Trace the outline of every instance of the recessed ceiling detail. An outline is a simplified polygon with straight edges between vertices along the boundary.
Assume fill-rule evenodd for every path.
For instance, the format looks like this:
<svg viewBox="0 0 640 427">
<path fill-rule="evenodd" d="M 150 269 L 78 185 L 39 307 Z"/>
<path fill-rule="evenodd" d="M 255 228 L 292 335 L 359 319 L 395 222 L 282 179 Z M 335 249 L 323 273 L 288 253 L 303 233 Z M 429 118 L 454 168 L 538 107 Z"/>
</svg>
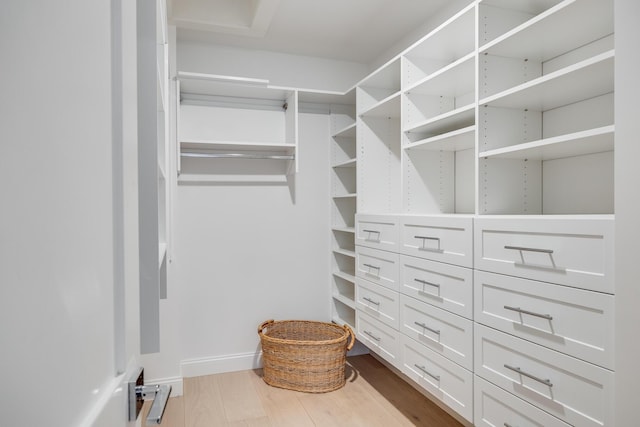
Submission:
<svg viewBox="0 0 640 427">
<path fill-rule="evenodd" d="M 263 37 L 267 31 L 280 2 L 279 0 L 169 0 L 169 23 L 181 28 L 219 33 L 258 37 Z"/>
</svg>

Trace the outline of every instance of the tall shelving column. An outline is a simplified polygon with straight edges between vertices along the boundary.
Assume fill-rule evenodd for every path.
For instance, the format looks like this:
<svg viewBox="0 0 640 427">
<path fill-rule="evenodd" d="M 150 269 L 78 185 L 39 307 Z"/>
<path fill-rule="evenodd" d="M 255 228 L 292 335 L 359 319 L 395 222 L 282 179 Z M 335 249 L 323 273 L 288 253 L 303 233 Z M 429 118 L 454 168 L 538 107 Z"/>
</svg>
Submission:
<svg viewBox="0 0 640 427">
<path fill-rule="evenodd" d="M 141 353 L 154 353 L 160 350 L 160 334 L 159 330 L 160 316 L 159 299 L 167 297 L 168 226 L 170 195 L 167 176 L 168 166 L 168 74 L 168 33 L 166 13 L 166 2 L 162 0 L 138 3 L 138 33 L 138 144 L 139 230 L 141 342 Z"/>
<path fill-rule="evenodd" d="M 355 254 L 354 221 L 357 204 L 357 192 L 356 177 L 357 173 L 356 132 L 356 122 L 355 105 L 332 105 L 330 109 L 331 139 L 330 159 L 331 165 L 331 189 L 332 265 L 331 290 L 332 297 L 331 312 L 332 320 L 339 324 L 347 324 L 351 327 L 355 328 Z M 346 94 L 348 99 L 354 95 L 353 91 Z"/>
</svg>

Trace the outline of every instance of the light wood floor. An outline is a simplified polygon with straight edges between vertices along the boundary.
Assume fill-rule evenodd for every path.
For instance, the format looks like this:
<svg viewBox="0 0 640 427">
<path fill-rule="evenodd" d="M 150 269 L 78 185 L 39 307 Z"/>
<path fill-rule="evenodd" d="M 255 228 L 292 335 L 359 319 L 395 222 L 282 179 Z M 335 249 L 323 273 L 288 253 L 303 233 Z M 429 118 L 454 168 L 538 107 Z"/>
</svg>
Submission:
<svg viewBox="0 0 640 427">
<path fill-rule="evenodd" d="M 162 425 L 166 427 L 219 427 L 253 426 L 294 427 L 317 426 L 325 427 L 340 426 L 394 427 L 407 426 L 459 427 L 463 426 L 369 355 L 349 357 L 346 372 L 349 380 L 343 389 L 323 394 L 312 394 L 290 391 L 268 386 L 261 378 L 261 370 L 251 370 L 184 379 L 184 396 L 170 399 Z M 141 415 L 146 416 L 148 402 Z"/>
</svg>

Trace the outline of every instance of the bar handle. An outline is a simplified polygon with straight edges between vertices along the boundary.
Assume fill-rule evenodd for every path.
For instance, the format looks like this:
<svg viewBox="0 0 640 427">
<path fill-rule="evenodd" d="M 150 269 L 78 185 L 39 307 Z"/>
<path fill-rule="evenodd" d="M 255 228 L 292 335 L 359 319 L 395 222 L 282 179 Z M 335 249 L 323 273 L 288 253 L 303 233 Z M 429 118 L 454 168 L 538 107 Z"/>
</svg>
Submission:
<svg viewBox="0 0 640 427">
<path fill-rule="evenodd" d="M 381 267 L 366 263 L 363 263 L 364 266 L 369 268 L 372 269 L 380 270 L 381 268 Z"/>
<path fill-rule="evenodd" d="M 380 231 L 367 229 L 365 229 L 361 230 L 366 233 L 373 233 L 380 234 Z"/>
<path fill-rule="evenodd" d="M 521 251 L 542 253 L 553 254 L 554 251 L 550 249 L 545 249 L 535 248 L 516 246 L 510 246 L 506 245 L 505 244 L 504 249 Z"/>
<path fill-rule="evenodd" d="M 522 309 L 518 307 L 513 307 L 505 305 L 504 304 L 504 309 L 510 310 L 516 312 L 533 316 L 543 318 L 548 320 L 552 320 L 553 318 L 551 315 L 547 314 L 542 314 Z"/>
<path fill-rule="evenodd" d="M 375 301 L 367 297 L 363 297 L 363 300 L 367 301 L 371 303 L 379 306 L 380 304 L 380 302 Z"/>
<path fill-rule="evenodd" d="M 418 365 L 419 364 L 414 364 L 415 367 L 424 373 L 433 378 L 437 381 L 440 381 L 440 376 L 436 375 L 433 374 L 426 369 L 426 367 Z"/>
<path fill-rule="evenodd" d="M 414 238 L 418 239 L 427 240 L 440 241 L 440 238 L 436 237 L 425 236 L 415 235 Z"/>
<path fill-rule="evenodd" d="M 421 327 L 434 333 L 435 334 L 440 335 L 440 330 L 437 330 L 430 327 L 423 323 L 416 321 L 413 323 Z"/>
<path fill-rule="evenodd" d="M 430 282 L 422 279 L 414 278 L 414 282 L 415 281 L 424 285 L 429 285 L 435 287 L 440 288 L 440 285 L 436 283 Z"/>
<path fill-rule="evenodd" d="M 366 330 L 363 331 L 363 332 L 374 340 L 379 342 L 382 339 L 379 337 L 377 337 L 372 333 Z"/>
<path fill-rule="evenodd" d="M 505 364 L 504 363 L 504 367 L 517 373 L 521 375 L 525 376 L 543 384 L 549 387 L 553 387 L 553 386 L 552 382 L 548 379 L 543 379 L 532 374 L 526 372 L 522 370 L 518 367 L 513 367 L 509 365 Z"/>
</svg>

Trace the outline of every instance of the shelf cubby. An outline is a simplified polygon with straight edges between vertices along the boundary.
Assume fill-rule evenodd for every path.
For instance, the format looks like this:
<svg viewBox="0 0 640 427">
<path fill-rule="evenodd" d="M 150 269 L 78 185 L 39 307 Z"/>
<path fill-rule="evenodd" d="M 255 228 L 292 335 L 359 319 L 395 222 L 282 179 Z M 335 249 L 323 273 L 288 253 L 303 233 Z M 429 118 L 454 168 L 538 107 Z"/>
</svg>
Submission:
<svg viewBox="0 0 640 427">
<path fill-rule="evenodd" d="M 469 5 L 439 26 L 405 51 L 403 55 L 403 63 L 402 86 L 403 90 L 407 90 L 430 76 L 446 68 L 465 56 L 472 55 L 475 50 L 474 30 L 475 12 L 474 5 Z"/>
<path fill-rule="evenodd" d="M 369 76 L 359 83 L 356 90 L 357 108 L 357 113 L 359 116 L 368 113 L 376 114 L 376 108 L 381 115 L 387 103 L 393 102 L 394 97 L 400 92 L 400 60 L 396 59 L 386 64 L 377 71 Z"/>
</svg>

